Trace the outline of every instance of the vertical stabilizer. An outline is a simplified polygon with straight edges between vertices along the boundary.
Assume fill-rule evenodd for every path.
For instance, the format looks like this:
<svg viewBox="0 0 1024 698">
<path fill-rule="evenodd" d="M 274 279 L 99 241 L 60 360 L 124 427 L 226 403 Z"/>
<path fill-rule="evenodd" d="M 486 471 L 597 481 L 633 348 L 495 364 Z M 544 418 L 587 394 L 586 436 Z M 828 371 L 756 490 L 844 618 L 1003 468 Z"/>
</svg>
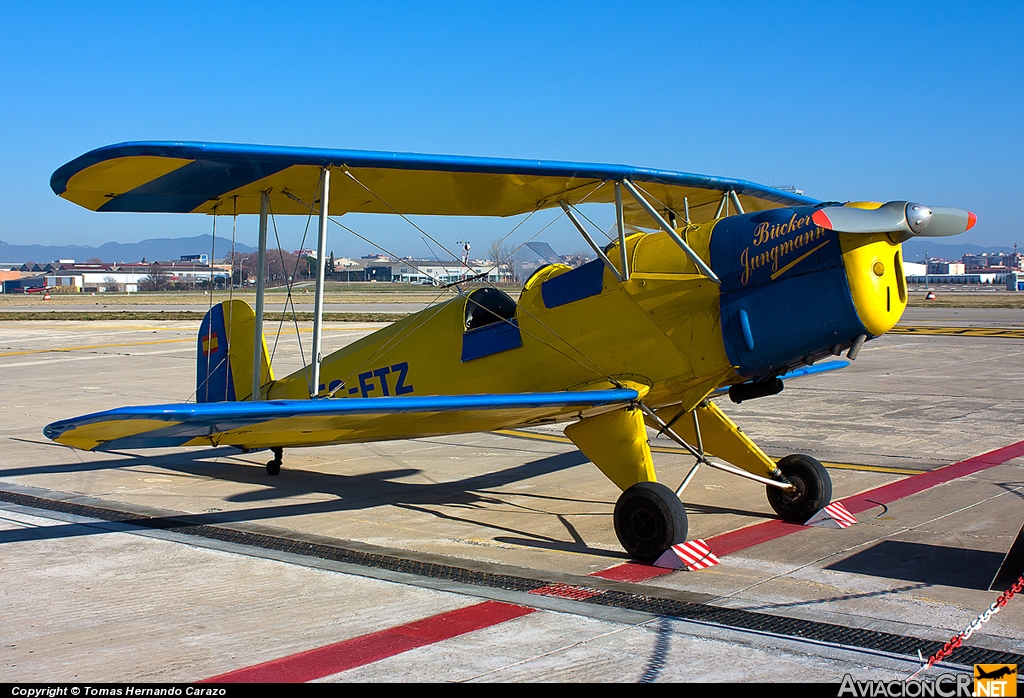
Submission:
<svg viewBox="0 0 1024 698">
<path fill-rule="evenodd" d="M 255 314 L 251 306 L 243 300 L 230 300 L 213 306 L 201 323 L 197 344 L 197 361 L 196 396 L 197 402 L 247 401 L 252 399 L 252 373 Z M 263 396 L 274 379 L 264 338 L 260 337 L 262 348 L 261 368 L 261 392 Z"/>
</svg>

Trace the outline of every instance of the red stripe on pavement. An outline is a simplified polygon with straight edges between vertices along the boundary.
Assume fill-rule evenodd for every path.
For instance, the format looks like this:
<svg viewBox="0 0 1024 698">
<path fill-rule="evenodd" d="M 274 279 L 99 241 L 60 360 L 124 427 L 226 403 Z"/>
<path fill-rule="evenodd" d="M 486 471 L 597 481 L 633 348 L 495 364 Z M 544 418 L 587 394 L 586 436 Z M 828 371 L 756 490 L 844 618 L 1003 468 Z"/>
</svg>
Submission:
<svg viewBox="0 0 1024 698">
<path fill-rule="evenodd" d="M 879 505 L 866 500 L 869 498 L 883 505 L 922 491 L 934 486 L 987 469 L 1024 455 L 1024 441 L 1022 441 L 954 464 L 906 478 L 864 493 L 841 500 L 851 513 L 856 514 Z"/>
<path fill-rule="evenodd" d="M 407 624 L 292 655 L 206 679 L 203 683 L 294 683 L 310 681 L 364 665 L 420 647 L 425 646 L 533 613 L 536 609 L 500 602 L 489 601 L 434 616 Z"/>
<path fill-rule="evenodd" d="M 869 501 L 887 504 L 949 481 L 987 469 L 1024 455 L 1024 440 L 1002 448 L 930 471 L 909 477 L 845 499 L 840 500 L 852 514 L 856 514 L 879 505 Z M 802 525 L 773 520 L 707 539 L 715 553 L 720 556 L 806 529 Z"/>
<path fill-rule="evenodd" d="M 634 582 L 642 582 L 656 577 L 674 572 L 676 570 L 655 567 L 652 565 L 631 562 L 622 564 L 608 569 L 590 574 L 589 576 L 598 577 L 615 581 Z"/>
<path fill-rule="evenodd" d="M 913 495 L 940 484 L 988 469 L 1024 455 L 1024 440 L 944 467 L 916 475 L 840 500 L 849 511 L 854 514 Z M 719 557 L 803 530 L 808 530 L 806 526 L 777 520 L 770 520 L 707 539 L 714 553 Z M 592 574 L 593 576 L 620 581 L 638 582 L 645 581 L 672 571 L 636 563 L 628 563 Z"/>
</svg>

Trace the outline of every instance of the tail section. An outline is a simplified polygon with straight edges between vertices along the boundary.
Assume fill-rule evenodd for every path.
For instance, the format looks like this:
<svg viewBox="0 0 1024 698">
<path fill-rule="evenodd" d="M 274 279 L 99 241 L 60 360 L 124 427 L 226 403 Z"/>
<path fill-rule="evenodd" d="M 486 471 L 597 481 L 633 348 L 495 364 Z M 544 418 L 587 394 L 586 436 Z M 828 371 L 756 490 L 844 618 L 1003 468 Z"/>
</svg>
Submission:
<svg viewBox="0 0 1024 698">
<path fill-rule="evenodd" d="M 197 345 L 197 360 L 196 395 L 197 403 L 252 400 L 252 386 L 254 354 L 255 312 L 247 302 L 240 300 L 230 300 L 213 306 L 201 323 Z M 262 394 L 274 380 L 265 339 L 260 337 L 262 348 L 260 366 Z"/>
</svg>

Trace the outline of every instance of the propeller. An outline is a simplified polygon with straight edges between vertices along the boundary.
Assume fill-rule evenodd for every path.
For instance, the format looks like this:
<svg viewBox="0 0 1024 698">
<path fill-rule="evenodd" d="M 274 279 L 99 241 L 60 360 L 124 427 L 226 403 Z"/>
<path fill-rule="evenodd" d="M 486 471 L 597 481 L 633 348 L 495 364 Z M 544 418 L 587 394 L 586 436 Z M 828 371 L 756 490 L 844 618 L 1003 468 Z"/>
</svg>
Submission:
<svg viewBox="0 0 1024 698">
<path fill-rule="evenodd" d="M 976 214 L 965 210 L 949 207 L 928 207 L 918 203 L 893 201 L 874 209 L 867 209 L 844 206 L 830 206 L 819 209 L 812 214 L 812 221 L 820 227 L 840 232 L 858 234 L 897 233 L 903 242 L 913 237 L 940 237 L 958 235 L 973 227 L 976 221 Z"/>
</svg>

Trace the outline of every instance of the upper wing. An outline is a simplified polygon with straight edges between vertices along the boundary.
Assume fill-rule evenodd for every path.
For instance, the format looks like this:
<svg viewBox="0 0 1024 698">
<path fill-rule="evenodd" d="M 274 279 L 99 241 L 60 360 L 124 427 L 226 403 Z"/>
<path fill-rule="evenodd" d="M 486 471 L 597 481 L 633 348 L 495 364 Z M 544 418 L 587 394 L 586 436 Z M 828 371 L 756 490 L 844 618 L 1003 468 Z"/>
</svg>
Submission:
<svg viewBox="0 0 1024 698">
<path fill-rule="evenodd" d="M 508 216 L 566 204 L 613 202 L 614 188 L 606 183 L 629 178 L 663 206 L 681 212 L 686 196 L 693 223 L 712 220 L 724 192 L 735 191 L 746 211 L 819 203 L 816 200 L 742 180 L 619 165 L 251 145 L 157 142 L 115 144 L 86 153 L 58 169 L 51 178 L 51 186 L 57 195 L 96 211 L 229 213 L 258 214 L 261 191 L 271 190 L 271 208 L 277 214 L 308 214 L 317 191 L 321 168 L 328 167 L 350 172 L 352 176 L 332 175 L 330 191 L 330 214 L 337 215 L 349 212 L 455 215 Z M 623 197 L 626 219 L 650 227 L 650 220 L 631 197 Z"/>
<path fill-rule="evenodd" d="M 194 403 L 125 407 L 52 423 L 43 429 L 46 436 L 56 442 L 84 450 L 104 450 L 156 447 L 231 445 L 247 448 L 283 447 L 408 438 L 492 430 L 564 417 L 584 411 L 627 403 L 639 399 L 638 391 L 621 387 L 617 389 L 545 393 L 292 400 L 244 402 Z"/>
</svg>

